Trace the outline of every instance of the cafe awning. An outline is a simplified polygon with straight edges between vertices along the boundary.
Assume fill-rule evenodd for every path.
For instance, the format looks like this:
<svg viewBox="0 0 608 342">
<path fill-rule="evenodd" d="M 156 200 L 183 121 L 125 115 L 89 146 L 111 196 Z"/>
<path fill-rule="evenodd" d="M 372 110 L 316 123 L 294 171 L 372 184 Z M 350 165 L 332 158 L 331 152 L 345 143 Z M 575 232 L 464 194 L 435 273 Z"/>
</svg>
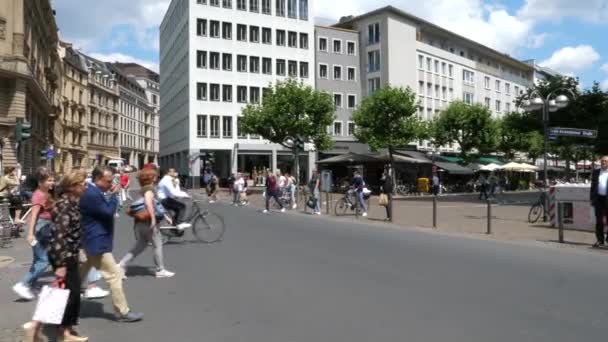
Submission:
<svg viewBox="0 0 608 342">
<path fill-rule="evenodd" d="M 504 163 L 493 157 L 481 157 L 478 159 L 478 163 L 486 165 L 489 164 L 503 165 Z"/>
<path fill-rule="evenodd" d="M 440 160 L 444 162 L 455 163 L 460 163 L 463 161 L 462 158 L 454 156 L 446 156 L 442 155 L 437 157 Z"/>
<path fill-rule="evenodd" d="M 349 153 L 344 154 L 335 156 L 321 160 L 317 161 L 317 164 L 346 164 L 359 163 L 382 162 L 379 160 L 371 156 L 361 154 Z"/>
<path fill-rule="evenodd" d="M 453 175 L 471 175 L 475 172 L 472 169 L 465 167 L 455 163 L 443 162 L 435 162 L 435 164 L 439 169 L 449 173 Z"/>
</svg>

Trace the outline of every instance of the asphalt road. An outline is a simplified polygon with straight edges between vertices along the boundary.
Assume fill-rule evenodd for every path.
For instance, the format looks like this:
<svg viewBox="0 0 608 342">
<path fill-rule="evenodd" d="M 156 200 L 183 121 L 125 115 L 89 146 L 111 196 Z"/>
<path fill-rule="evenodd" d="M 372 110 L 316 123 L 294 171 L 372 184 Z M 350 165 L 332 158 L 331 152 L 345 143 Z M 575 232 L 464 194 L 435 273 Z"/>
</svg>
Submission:
<svg viewBox="0 0 608 342">
<path fill-rule="evenodd" d="M 84 304 L 81 331 L 91 337 L 91 341 L 207 341 L 211 342 L 410 341 L 509 341 L 567 341 L 604 339 L 608 331 L 607 296 L 605 287 L 608 282 L 607 257 L 585 252 L 519 245 L 403 230 L 393 227 L 334 221 L 327 218 L 292 213 L 263 215 L 253 208 L 233 208 L 220 204 L 211 208 L 225 217 L 228 229 L 223 242 L 215 245 L 169 244 L 165 249 L 167 267 L 177 273 L 174 278 L 157 280 L 152 275 L 152 252 L 147 250 L 128 270 L 129 278 L 125 283 L 127 296 L 132 308 L 145 312 L 144 322 L 128 325 L 116 323 L 109 319 L 112 311 L 109 299 Z M 33 304 L 14 303 L 5 284 L 0 292 L 1 328 L 24 321 L 31 312 Z M 134 241 L 127 219 L 120 218 L 115 257 L 120 258 Z"/>
</svg>

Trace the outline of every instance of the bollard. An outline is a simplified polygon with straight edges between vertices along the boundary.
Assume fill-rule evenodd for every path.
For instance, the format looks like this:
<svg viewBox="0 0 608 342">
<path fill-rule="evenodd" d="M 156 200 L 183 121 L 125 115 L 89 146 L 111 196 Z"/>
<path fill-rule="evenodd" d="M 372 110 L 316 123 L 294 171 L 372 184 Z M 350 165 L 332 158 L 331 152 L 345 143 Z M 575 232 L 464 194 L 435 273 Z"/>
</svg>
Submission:
<svg viewBox="0 0 608 342">
<path fill-rule="evenodd" d="M 437 194 L 433 195 L 433 203 L 432 201 L 433 207 L 433 228 L 437 228 Z"/>
<path fill-rule="evenodd" d="M 326 192 L 326 215 L 329 215 L 330 213 L 330 207 L 329 192 Z"/>
<path fill-rule="evenodd" d="M 492 207 L 491 200 L 489 199 L 487 199 L 487 230 L 486 234 L 490 235 L 491 233 L 492 235 Z"/>
<path fill-rule="evenodd" d="M 564 243 L 564 229 L 563 220 L 564 210 L 563 205 L 565 205 L 561 202 L 558 202 L 558 207 L 557 205 L 558 213 L 558 237 L 559 243 Z"/>
</svg>

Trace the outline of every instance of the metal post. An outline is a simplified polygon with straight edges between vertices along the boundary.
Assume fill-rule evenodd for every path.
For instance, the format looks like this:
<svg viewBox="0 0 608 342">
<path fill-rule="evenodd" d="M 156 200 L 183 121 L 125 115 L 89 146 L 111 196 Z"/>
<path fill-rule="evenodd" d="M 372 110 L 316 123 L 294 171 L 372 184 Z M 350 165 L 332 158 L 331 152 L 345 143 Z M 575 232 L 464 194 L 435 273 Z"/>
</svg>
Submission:
<svg viewBox="0 0 608 342">
<path fill-rule="evenodd" d="M 563 209 L 564 203 L 562 202 L 558 202 L 558 207 L 557 205 L 558 213 L 558 237 L 559 243 L 564 243 L 564 228 L 563 221 L 564 211 L 564 207 Z"/>
<path fill-rule="evenodd" d="M 492 204 L 490 199 L 487 199 L 487 232 L 486 232 L 488 235 L 492 234 Z"/>
<path fill-rule="evenodd" d="M 433 218 L 433 228 L 437 228 L 437 196 L 436 193 L 433 197 L 433 203 L 432 201 L 433 207 L 433 214 L 432 212 Z"/>
<path fill-rule="evenodd" d="M 329 192 L 326 192 L 326 215 L 329 215 L 330 211 L 330 207 Z"/>
<path fill-rule="evenodd" d="M 544 191 L 545 195 L 549 194 L 548 193 L 548 185 L 549 187 L 548 180 L 548 130 L 549 112 L 548 97 L 543 105 L 543 117 L 544 139 L 544 157 L 543 155 L 544 163 L 543 167 L 544 179 Z M 543 222 L 547 222 L 548 220 L 547 212 L 548 211 L 544 210 L 543 217 Z M 549 196 L 545 196 L 545 200 L 544 207 L 548 208 L 547 197 Z"/>
</svg>

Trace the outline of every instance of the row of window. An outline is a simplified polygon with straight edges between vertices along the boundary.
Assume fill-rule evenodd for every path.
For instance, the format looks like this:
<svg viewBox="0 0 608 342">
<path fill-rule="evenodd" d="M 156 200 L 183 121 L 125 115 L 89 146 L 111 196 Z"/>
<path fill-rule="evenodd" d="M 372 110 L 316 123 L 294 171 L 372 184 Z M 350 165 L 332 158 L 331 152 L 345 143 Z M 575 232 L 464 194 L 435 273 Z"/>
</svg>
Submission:
<svg viewBox="0 0 608 342">
<path fill-rule="evenodd" d="M 299 13 L 299 19 L 304 20 L 308 20 L 308 0 L 299 0 L 299 7 L 297 0 L 275 0 L 275 16 L 285 17 L 287 12 L 287 17 L 297 19 Z M 263 14 L 272 15 L 272 9 L 271 0 L 236 0 L 236 8 L 237 10 L 254 12 Z M 233 9 L 232 0 L 221 0 L 221 7 L 228 9 Z M 220 0 L 209 0 L 209 5 L 217 7 L 220 7 Z M 198 4 L 206 5 L 208 1 L 206 0 L 197 0 Z"/>
<path fill-rule="evenodd" d="M 233 116 L 205 115 L 200 115 L 197 115 L 197 129 L 196 133 L 198 138 L 220 138 L 220 131 L 221 133 L 221 137 L 226 138 L 233 138 Z M 240 138 L 247 138 L 242 132 L 240 123 L 237 117 L 237 136 Z M 259 138 L 259 137 L 253 135 L 252 139 Z"/>
<path fill-rule="evenodd" d="M 506 95 L 511 95 L 511 84 L 505 81 L 504 86 L 504 90 Z M 490 90 L 491 81 L 490 77 L 486 76 L 484 78 L 484 83 L 485 89 Z M 501 81 L 499 80 L 495 80 L 495 90 L 497 93 L 501 93 Z M 515 96 L 519 96 L 520 94 L 520 90 L 519 86 L 516 85 L 512 88 L 514 88 L 514 92 Z"/>
<path fill-rule="evenodd" d="M 334 121 L 331 133 L 334 136 L 354 136 L 355 130 L 355 123 L 350 121 L 347 122 L 347 132 L 343 132 L 343 122 L 341 121 Z"/>
<path fill-rule="evenodd" d="M 346 108 L 350 109 L 354 109 L 357 105 L 357 99 L 356 95 L 352 94 L 347 94 L 347 99 Z M 334 93 L 334 103 L 336 108 L 342 108 L 344 107 L 343 98 L 343 94 L 339 93 Z"/>
<path fill-rule="evenodd" d="M 433 84 L 429 83 L 426 84 L 426 94 L 425 91 L 425 83 L 419 80 L 419 85 L 418 94 L 421 96 L 433 97 L 438 99 L 440 98 L 443 100 L 448 100 L 448 88 L 445 86 L 441 87 L 438 85 L 433 86 Z M 449 87 L 449 99 L 451 100 L 453 97 L 453 89 Z M 434 93 L 433 91 L 434 88 Z"/>
<path fill-rule="evenodd" d="M 347 55 L 356 55 L 356 41 L 346 41 L 346 51 L 343 50 L 343 40 L 335 38 L 332 40 L 332 48 L 331 52 L 338 54 L 342 54 L 346 52 Z M 324 37 L 318 37 L 318 47 L 319 51 L 324 52 L 328 52 L 328 38 Z"/>
<path fill-rule="evenodd" d="M 197 51 L 197 68 L 207 68 L 215 70 L 233 71 L 233 55 L 230 53 L 225 53 L 202 51 Z M 273 65 L 272 58 L 241 55 L 236 55 L 236 71 L 240 72 L 259 73 L 269 75 L 273 75 Z M 299 62 L 299 68 L 297 61 L 279 59 L 275 59 L 275 74 L 279 76 L 285 76 L 294 77 L 309 78 L 309 62 Z"/>
<path fill-rule="evenodd" d="M 197 99 L 201 101 L 214 101 L 233 102 L 233 90 L 236 89 L 236 102 L 241 103 L 260 103 L 260 101 L 265 95 L 269 89 L 267 88 L 240 86 L 233 87 L 232 85 L 227 85 L 200 83 L 197 83 Z M 260 89 L 262 89 L 262 96 L 260 93 Z"/>
<path fill-rule="evenodd" d="M 255 43 L 272 44 L 273 40 L 272 28 L 241 24 L 236 24 L 236 41 Z M 232 32 L 233 24 L 230 22 L 222 22 L 214 20 L 201 19 L 197 19 L 197 35 L 203 37 L 220 38 L 231 40 L 233 36 Z M 301 33 L 277 29 L 275 33 L 276 43 L 277 46 L 286 46 L 294 48 L 309 49 L 309 41 L 307 33 Z"/>
<path fill-rule="evenodd" d="M 418 55 L 418 70 L 425 70 L 426 65 L 426 72 L 433 72 L 436 74 L 440 74 L 443 76 L 447 76 L 452 78 L 454 73 L 454 66 L 451 64 L 427 57 L 422 55 Z M 426 59 L 426 64 L 424 63 Z"/>
<path fill-rule="evenodd" d="M 463 92 L 463 102 L 467 103 L 468 104 L 473 104 L 475 101 L 475 97 L 473 93 L 467 92 Z M 499 100 L 495 100 L 495 111 L 498 113 L 502 112 L 503 108 L 502 106 L 502 102 Z M 489 109 L 491 108 L 491 99 L 487 97 L 486 96 L 484 103 L 485 107 Z M 504 108 L 505 112 L 507 113 L 511 111 L 511 103 L 507 101 Z"/>
<path fill-rule="evenodd" d="M 343 71 L 343 67 L 340 65 L 333 65 L 333 80 L 344 80 Z M 319 63 L 319 78 L 324 79 L 328 79 L 328 64 Z M 346 67 L 347 71 L 346 76 L 346 81 L 356 81 L 356 67 Z"/>
</svg>

